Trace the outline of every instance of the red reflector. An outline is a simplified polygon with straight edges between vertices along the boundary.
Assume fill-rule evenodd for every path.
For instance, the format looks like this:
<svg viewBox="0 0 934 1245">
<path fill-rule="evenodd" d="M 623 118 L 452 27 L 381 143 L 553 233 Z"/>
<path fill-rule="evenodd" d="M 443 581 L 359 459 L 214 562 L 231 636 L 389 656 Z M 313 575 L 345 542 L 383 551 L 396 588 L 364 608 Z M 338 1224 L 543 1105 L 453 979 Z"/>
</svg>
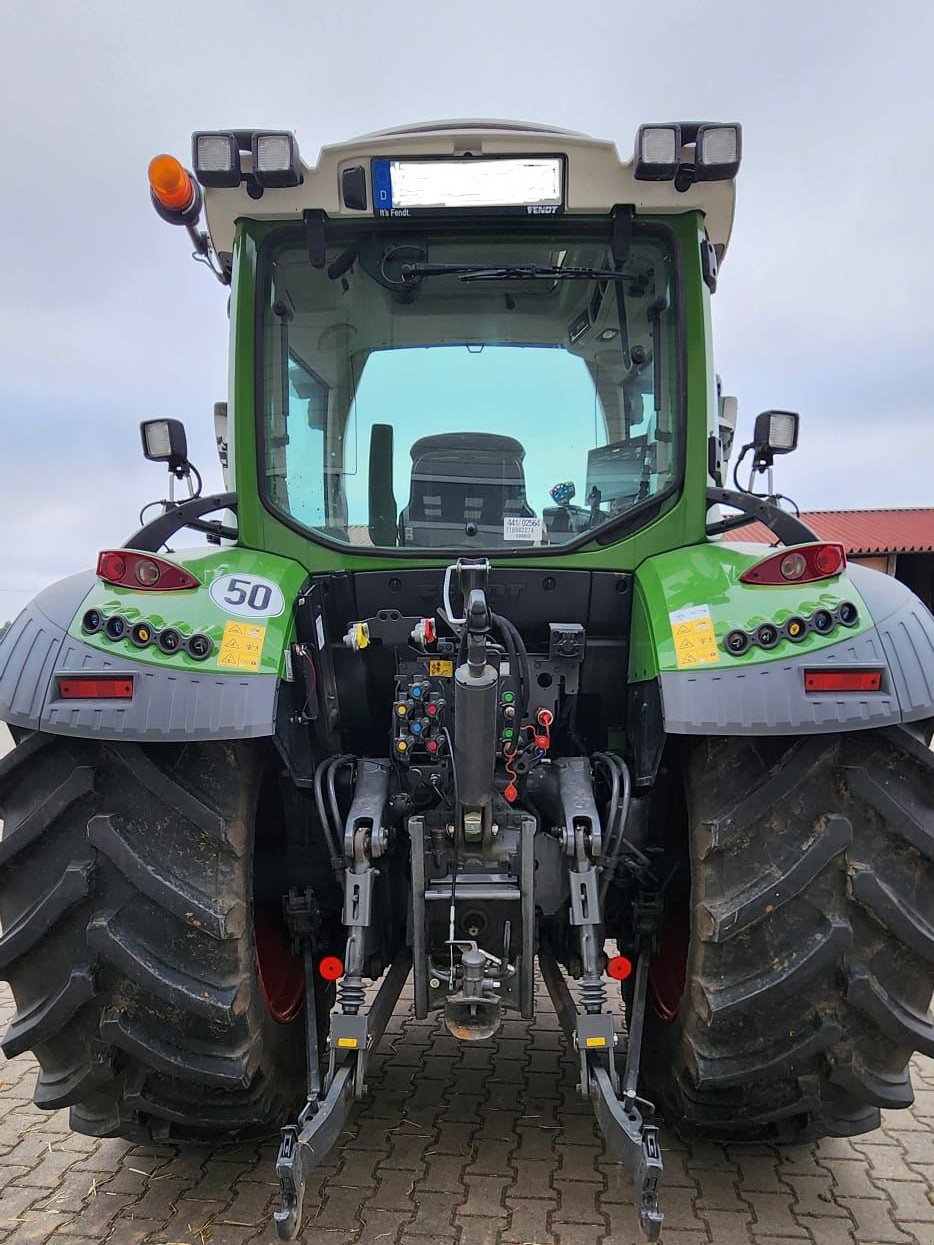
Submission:
<svg viewBox="0 0 934 1245">
<path fill-rule="evenodd" d="M 881 687 L 882 672 L 878 670 L 843 670 L 837 671 L 819 670 L 806 670 L 804 676 L 805 692 L 814 692 L 880 691 Z"/>
<path fill-rule="evenodd" d="M 151 555 L 125 550 L 106 550 L 99 554 L 97 572 L 99 578 L 110 584 L 142 590 L 175 591 L 199 587 L 199 581 L 188 571 L 164 559 Z"/>
<path fill-rule="evenodd" d="M 58 680 L 59 699 L 130 699 L 133 695 L 133 680 L 129 678 L 104 678 L 84 676 L 62 677 Z"/>
<path fill-rule="evenodd" d="M 627 957 L 620 955 L 609 958 L 606 971 L 611 978 L 621 981 L 626 980 L 632 973 L 632 963 Z"/>
<path fill-rule="evenodd" d="M 749 567 L 740 575 L 740 581 L 747 584 L 766 585 L 799 584 L 829 578 L 841 573 L 846 567 L 845 549 L 841 544 L 824 542 L 796 547 L 793 551 L 782 550 L 769 556 Z"/>
<path fill-rule="evenodd" d="M 344 975 L 344 965 L 341 959 L 336 956 L 324 956 L 319 963 L 318 970 L 321 977 L 327 981 L 335 981 Z"/>
</svg>

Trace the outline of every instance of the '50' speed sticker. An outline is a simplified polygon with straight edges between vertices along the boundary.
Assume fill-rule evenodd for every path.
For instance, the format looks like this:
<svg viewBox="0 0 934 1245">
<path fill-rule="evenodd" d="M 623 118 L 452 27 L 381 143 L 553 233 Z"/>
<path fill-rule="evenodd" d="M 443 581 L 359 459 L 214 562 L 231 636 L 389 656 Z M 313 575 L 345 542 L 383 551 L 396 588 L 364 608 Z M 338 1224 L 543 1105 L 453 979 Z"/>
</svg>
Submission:
<svg viewBox="0 0 934 1245">
<path fill-rule="evenodd" d="M 284 611 L 284 599 L 280 588 L 273 582 L 261 577 L 242 574 L 231 575 L 223 575 L 213 581 L 210 588 L 210 595 L 213 601 L 227 613 L 240 617 L 254 618 L 275 617 Z"/>
</svg>

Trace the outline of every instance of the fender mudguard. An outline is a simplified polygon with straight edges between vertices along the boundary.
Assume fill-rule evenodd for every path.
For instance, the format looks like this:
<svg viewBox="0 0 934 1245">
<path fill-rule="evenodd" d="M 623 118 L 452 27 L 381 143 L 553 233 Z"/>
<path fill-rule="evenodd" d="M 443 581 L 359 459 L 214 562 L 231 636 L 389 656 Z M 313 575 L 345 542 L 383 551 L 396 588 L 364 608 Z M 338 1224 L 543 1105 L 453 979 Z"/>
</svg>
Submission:
<svg viewBox="0 0 934 1245">
<path fill-rule="evenodd" d="M 117 740 L 162 742 L 267 736 L 274 734 L 280 680 L 291 677 L 287 651 L 294 632 L 293 603 L 308 573 L 294 561 L 235 547 L 173 553 L 168 560 L 192 573 L 198 586 L 176 591 L 145 590 L 113 586 L 90 571 L 74 575 L 43 590 L 9 626 L 0 640 L 0 719 L 19 729 Z M 119 699 L 78 699 L 62 694 L 62 682 L 77 673 L 99 672 L 132 682 L 132 696 Z M 194 634 L 208 637 L 209 654 L 201 659 L 188 651 L 187 642 Z M 181 642 L 166 652 L 159 641 L 164 632 L 175 632 Z M 124 621 L 123 633 L 116 639 L 106 623 L 116 616 Z M 144 644 L 133 638 L 133 627 L 141 623 L 151 638 Z"/>
<path fill-rule="evenodd" d="M 774 550 L 761 546 L 711 543 L 649 558 L 636 571 L 630 668 L 630 683 L 657 682 L 664 729 L 668 734 L 796 734 L 874 728 L 934 717 L 934 616 L 899 580 L 852 563 L 838 576 L 812 583 L 771 586 L 743 584 L 741 572 Z M 807 691 L 806 673 L 842 670 L 849 667 L 880 672 L 878 691 Z M 751 642 L 743 654 L 733 655 L 724 642 L 735 629 L 746 633 Z M 812 621 L 824 611 L 832 617 L 832 627 L 818 632 Z M 775 641 L 763 646 L 757 638 L 765 624 L 764 638 Z"/>
</svg>

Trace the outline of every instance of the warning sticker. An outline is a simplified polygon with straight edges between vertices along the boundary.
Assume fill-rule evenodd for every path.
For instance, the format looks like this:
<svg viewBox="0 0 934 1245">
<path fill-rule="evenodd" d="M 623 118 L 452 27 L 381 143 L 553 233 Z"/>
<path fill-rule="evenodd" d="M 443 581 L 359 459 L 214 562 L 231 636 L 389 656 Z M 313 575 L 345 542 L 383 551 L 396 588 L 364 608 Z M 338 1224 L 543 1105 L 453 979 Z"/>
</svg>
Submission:
<svg viewBox="0 0 934 1245">
<path fill-rule="evenodd" d="M 675 648 L 675 654 L 678 668 L 684 668 L 706 663 L 720 662 L 720 655 L 716 641 L 709 605 L 699 605 L 671 612 L 669 616 Z"/>
<path fill-rule="evenodd" d="M 432 677 L 440 677 L 449 678 L 453 676 L 453 661 L 449 660 L 434 659 L 429 661 L 429 675 Z"/>
<path fill-rule="evenodd" d="M 266 627 L 246 622 L 237 622 L 231 621 L 225 624 L 222 641 L 218 657 L 218 666 L 235 669 L 256 671 L 259 667 Z"/>
<path fill-rule="evenodd" d="M 542 537 L 542 519 L 535 517 L 528 517 L 512 515 L 504 516 L 503 531 L 504 540 L 511 541 L 540 541 Z"/>
</svg>

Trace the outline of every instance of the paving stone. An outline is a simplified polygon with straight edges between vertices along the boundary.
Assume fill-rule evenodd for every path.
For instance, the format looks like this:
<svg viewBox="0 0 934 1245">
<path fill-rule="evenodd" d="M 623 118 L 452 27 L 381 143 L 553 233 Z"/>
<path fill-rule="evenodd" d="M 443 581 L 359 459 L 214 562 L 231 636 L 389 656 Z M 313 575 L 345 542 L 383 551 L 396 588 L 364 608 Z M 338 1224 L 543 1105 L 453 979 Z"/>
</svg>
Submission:
<svg viewBox="0 0 934 1245">
<path fill-rule="evenodd" d="M 500 1218 L 494 1219 L 478 1217 L 461 1218 L 458 1214 L 456 1221 L 458 1234 L 457 1245 L 497 1245 L 503 1222 Z"/>
<path fill-rule="evenodd" d="M 925 1178 L 910 1167 L 900 1147 L 887 1145 L 880 1145 L 867 1142 L 860 1144 L 861 1139 L 856 1139 L 854 1144 L 858 1146 L 860 1152 L 870 1163 L 870 1179 L 877 1183 L 884 1180 L 905 1181 L 921 1181 Z M 869 1134 L 873 1139 L 877 1134 Z"/>
<path fill-rule="evenodd" d="M 880 1199 L 847 1197 L 839 1199 L 852 1216 L 855 1225 L 854 1234 L 855 1240 L 866 1245 L 887 1245 L 891 1242 L 897 1245 L 913 1245 L 913 1236 L 902 1231 L 895 1222 L 887 1199 Z"/>
<path fill-rule="evenodd" d="M 530 1242 L 534 1242 L 538 1245 L 553 1245 L 554 1237 L 548 1227 L 550 1217 L 557 1205 L 556 1201 L 539 1198 L 525 1199 L 513 1198 L 508 1192 L 505 1201 L 510 1215 L 508 1227 L 502 1230 L 502 1240 L 506 1242 L 519 1242 L 525 1245 Z"/>
<path fill-rule="evenodd" d="M 879 1181 L 880 1185 L 888 1195 L 894 1208 L 895 1217 L 897 1221 L 905 1220 L 926 1222 L 930 1225 L 934 1224 L 934 1194 L 922 1184 L 899 1181 Z M 934 1242 L 934 1228 L 928 1227 L 930 1238 Z"/>
<path fill-rule="evenodd" d="M 788 1184 L 794 1196 L 793 1214 L 797 1217 L 803 1215 L 819 1217 L 846 1217 L 846 1211 L 835 1202 L 834 1190 L 831 1175 L 823 1173 L 811 1176 L 797 1175 L 788 1177 Z M 755 1206 L 759 1195 L 750 1193 L 750 1200 Z"/>
<path fill-rule="evenodd" d="M 506 1217 L 507 1212 L 503 1202 L 504 1191 L 511 1182 L 511 1178 L 503 1176 L 486 1176 L 465 1174 L 464 1183 L 468 1191 L 467 1201 L 458 1208 L 458 1216 Z"/>
<path fill-rule="evenodd" d="M 555 1226 L 558 1245 L 600 1245 L 604 1239 L 606 1230 L 604 1225 L 567 1223 L 559 1222 Z"/>
<path fill-rule="evenodd" d="M 597 1209 L 596 1201 L 601 1189 L 594 1184 L 555 1178 L 552 1183 L 558 1192 L 559 1204 L 552 1221 L 553 1226 L 559 1222 L 572 1223 L 605 1223 L 605 1216 Z"/>
<path fill-rule="evenodd" d="M 437 1237 L 453 1236 L 453 1217 L 455 1205 L 450 1195 L 442 1193 L 420 1192 L 415 1199 L 416 1212 L 414 1217 L 407 1226 L 407 1234 L 419 1234 Z"/>
<path fill-rule="evenodd" d="M 870 1198 L 883 1199 L 885 1195 L 879 1187 L 872 1181 L 868 1161 L 864 1160 L 859 1163 L 842 1163 L 838 1165 L 829 1166 L 834 1188 L 834 1194 L 838 1201 L 844 1198 L 856 1198 L 865 1199 Z"/>
</svg>

